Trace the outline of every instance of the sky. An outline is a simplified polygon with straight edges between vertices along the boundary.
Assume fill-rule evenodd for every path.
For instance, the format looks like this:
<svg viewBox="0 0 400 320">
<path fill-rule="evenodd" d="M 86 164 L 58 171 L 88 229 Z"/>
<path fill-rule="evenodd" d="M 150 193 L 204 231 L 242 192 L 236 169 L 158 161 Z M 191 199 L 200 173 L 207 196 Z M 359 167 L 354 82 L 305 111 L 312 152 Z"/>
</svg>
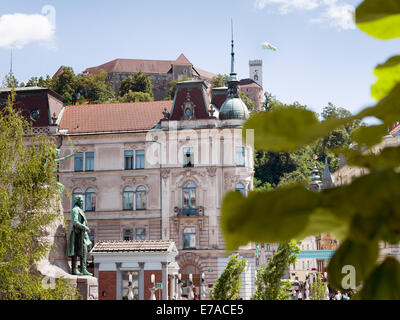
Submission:
<svg viewBox="0 0 400 320">
<path fill-rule="evenodd" d="M 384 41 L 370 37 L 357 29 L 353 21 L 353 11 L 362 0 L 171 0 L 126 1 L 78 0 L 2 0 L 0 10 L 0 75 L 2 79 L 10 70 L 11 49 L 13 53 L 13 71 L 17 79 L 24 82 L 33 76 L 52 76 L 61 65 L 71 66 L 76 73 L 118 58 L 174 60 L 182 53 L 197 67 L 216 74 L 230 72 L 231 18 L 233 22 L 233 30 L 235 46 L 235 69 L 240 79 L 249 77 L 249 60 L 258 59 L 263 60 L 263 88 L 281 101 L 287 103 L 298 101 L 318 113 L 330 102 L 339 107 L 344 107 L 354 113 L 375 102 L 370 96 L 370 87 L 376 80 L 372 72 L 377 64 L 385 62 L 390 56 L 398 54 L 399 40 Z M 261 43 L 266 41 L 276 47 L 278 51 L 262 50 Z"/>
</svg>

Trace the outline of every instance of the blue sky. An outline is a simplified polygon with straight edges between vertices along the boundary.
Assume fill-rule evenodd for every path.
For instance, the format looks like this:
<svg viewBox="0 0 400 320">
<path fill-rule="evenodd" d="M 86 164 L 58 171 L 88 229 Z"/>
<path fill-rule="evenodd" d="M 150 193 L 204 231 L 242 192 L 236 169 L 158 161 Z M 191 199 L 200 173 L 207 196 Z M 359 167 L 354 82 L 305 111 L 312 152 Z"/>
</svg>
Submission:
<svg viewBox="0 0 400 320">
<path fill-rule="evenodd" d="M 372 73 L 375 66 L 398 52 L 399 40 L 383 41 L 369 37 L 356 28 L 351 20 L 351 10 L 362 1 L 358 0 L 223 0 L 213 1 L 171 0 L 131 1 L 115 0 L 79 1 L 75 0 L 63 1 L 2 0 L 0 11 L 0 73 L 2 78 L 10 69 L 10 48 L 14 47 L 14 73 L 19 81 L 26 81 L 32 76 L 53 75 L 61 65 L 71 66 L 77 74 L 87 68 L 118 58 L 174 60 L 182 53 L 197 67 L 215 73 L 230 73 L 230 19 L 234 21 L 235 54 L 236 68 L 239 78 L 249 77 L 248 64 L 249 59 L 263 59 L 264 90 L 272 93 L 280 100 L 287 103 L 298 101 L 318 112 L 329 102 L 355 112 L 374 102 L 370 97 L 370 86 L 376 81 Z M 261 44 L 265 40 L 278 48 L 277 52 L 261 50 Z"/>
</svg>

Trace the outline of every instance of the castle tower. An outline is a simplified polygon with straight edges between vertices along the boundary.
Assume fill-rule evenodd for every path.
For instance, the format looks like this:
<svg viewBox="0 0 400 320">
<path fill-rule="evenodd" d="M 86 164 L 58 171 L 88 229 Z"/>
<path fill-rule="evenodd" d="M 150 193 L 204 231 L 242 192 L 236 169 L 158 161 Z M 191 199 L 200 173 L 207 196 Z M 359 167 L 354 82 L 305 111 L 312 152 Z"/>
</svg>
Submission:
<svg viewBox="0 0 400 320">
<path fill-rule="evenodd" d="M 263 83 L 262 64 L 262 60 L 250 60 L 249 63 L 249 77 L 262 87 L 263 87 Z"/>
</svg>

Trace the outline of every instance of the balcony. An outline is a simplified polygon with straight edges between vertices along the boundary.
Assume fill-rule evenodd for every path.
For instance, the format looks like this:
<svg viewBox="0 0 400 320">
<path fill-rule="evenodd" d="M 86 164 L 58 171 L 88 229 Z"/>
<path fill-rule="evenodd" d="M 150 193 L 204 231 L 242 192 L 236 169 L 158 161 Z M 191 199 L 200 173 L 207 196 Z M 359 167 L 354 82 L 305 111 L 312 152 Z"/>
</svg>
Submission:
<svg viewBox="0 0 400 320">
<path fill-rule="evenodd" d="M 180 208 L 176 206 L 175 208 L 174 206 L 174 211 L 177 217 L 195 217 L 204 216 L 204 208 L 205 207 L 201 206 L 194 208 Z"/>
</svg>

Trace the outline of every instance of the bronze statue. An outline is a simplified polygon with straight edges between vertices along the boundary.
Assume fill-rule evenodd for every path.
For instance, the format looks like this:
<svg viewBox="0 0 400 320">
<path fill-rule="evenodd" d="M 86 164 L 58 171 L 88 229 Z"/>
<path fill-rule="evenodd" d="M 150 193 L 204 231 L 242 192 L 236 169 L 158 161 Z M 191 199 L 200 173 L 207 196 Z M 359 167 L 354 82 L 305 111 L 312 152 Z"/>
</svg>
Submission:
<svg viewBox="0 0 400 320">
<path fill-rule="evenodd" d="M 70 228 L 67 240 L 67 246 L 66 253 L 67 257 L 72 257 L 72 275 L 83 275 L 92 276 L 92 274 L 87 271 L 86 268 L 87 247 L 92 244 L 87 233 L 91 231 L 90 230 L 83 209 L 84 200 L 82 195 L 76 195 L 73 199 L 73 208 L 71 211 L 71 219 Z M 81 270 L 80 273 L 77 264 L 77 258 L 79 255 L 81 262 Z"/>
</svg>

